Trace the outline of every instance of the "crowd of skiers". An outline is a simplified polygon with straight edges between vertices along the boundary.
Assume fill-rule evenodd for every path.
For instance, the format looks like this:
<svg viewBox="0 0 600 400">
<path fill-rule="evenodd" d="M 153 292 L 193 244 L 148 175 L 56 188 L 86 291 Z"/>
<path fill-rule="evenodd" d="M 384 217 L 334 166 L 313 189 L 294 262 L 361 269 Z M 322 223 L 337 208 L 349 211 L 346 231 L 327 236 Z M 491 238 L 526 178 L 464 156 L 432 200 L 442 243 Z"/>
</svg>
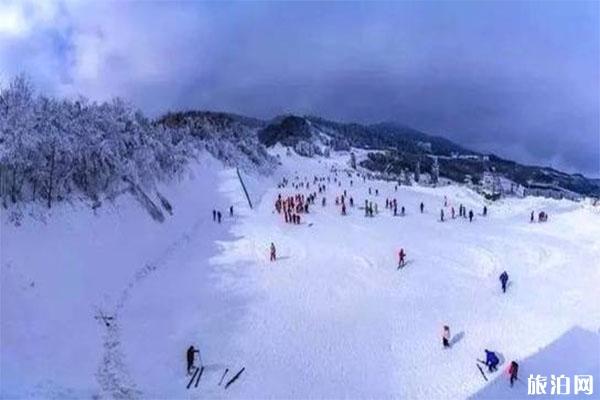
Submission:
<svg viewBox="0 0 600 400">
<path fill-rule="evenodd" d="M 309 206 L 315 203 L 316 193 L 312 193 L 306 197 L 304 194 L 298 194 L 284 198 L 280 193 L 275 203 L 275 208 L 278 214 L 283 214 L 285 223 L 297 224 L 301 224 L 301 219 L 300 214 L 309 214 Z"/>
<path fill-rule="evenodd" d="M 309 214 L 309 206 L 314 204 L 317 196 L 322 196 L 321 203 L 322 207 L 327 206 L 325 182 L 330 183 L 337 183 L 337 187 L 341 187 L 341 181 L 337 179 L 337 171 L 333 170 L 334 178 L 314 177 L 312 183 L 318 190 L 307 195 L 298 193 L 284 197 L 280 192 L 275 202 L 275 208 L 278 214 L 282 214 L 286 223 L 300 224 L 300 214 Z M 344 189 L 335 199 L 335 205 L 339 207 L 342 215 L 347 215 L 347 207 L 354 207 L 354 198 L 348 194 Z M 477 360 L 488 366 L 488 372 L 493 372 L 497 370 L 500 360 L 494 351 L 485 350 L 486 357 L 485 361 Z M 377 203 L 365 198 L 364 206 L 365 216 L 372 217 L 378 214 Z M 442 348 L 450 348 L 452 344 L 449 325 L 444 325 L 442 331 Z M 396 198 L 385 198 L 385 209 L 390 210 L 393 216 L 398 216 L 398 203 Z M 440 220 L 445 221 L 445 210 L 450 210 L 452 220 L 456 218 L 455 208 L 449 204 L 448 199 L 444 196 L 444 207 L 440 211 Z M 469 210 L 462 204 L 458 205 L 458 217 L 468 218 L 471 223 L 474 217 L 474 210 Z M 517 378 L 518 370 L 518 364 L 512 360 L 507 371 L 510 377 L 511 387 Z M 306 180 L 291 184 L 295 190 L 310 190 L 310 182 Z M 406 265 L 406 251 L 402 247 L 398 253 L 398 270 Z M 506 293 L 509 276 L 507 272 L 503 271 L 499 278 L 501 285 L 502 292 Z M 275 244 L 271 242 L 269 250 L 269 261 L 273 262 L 277 260 Z M 538 216 L 538 221 L 542 222 L 547 220 L 547 214 L 542 211 Z M 290 183 L 286 178 L 277 187 L 284 190 Z M 379 190 L 368 187 L 369 195 L 379 196 Z M 484 204 L 481 216 L 485 217 L 488 213 L 488 208 Z M 420 214 L 425 212 L 425 205 L 422 201 L 419 205 Z M 404 216 L 406 211 L 403 204 L 400 209 L 400 215 Z M 532 211 L 531 219 L 533 223 L 534 214 Z M 364 182 L 367 176 L 362 175 Z M 350 187 L 354 182 L 350 180 Z M 396 184 L 395 190 L 399 189 Z"/>
<path fill-rule="evenodd" d="M 325 183 L 336 183 L 339 188 L 342 183 L 337 176 L 338 170 L 332 169 L 334 176 L 322 177 L 313 176 L 312 185 L 317 187 L 317 191 L 311 193 L 307 196 L 299 192 L 293 195 L 283 198 L 280 192 L 275 202 L 275 208 L 278 214 L 283 214 L 285 223 L 300 224 L 300 214 L 309 214 L 309 205 L 314 204 L 316 197 L 322 195 L 321 202 L 322 207 L 327 206 L 326 189 Z M 340 207 L 340 215 L 347 215 L 348 207 L 354 207 L 354 198 L 348 195 L 347 190 L 343 190 L 343 193 L 335 197 L 335 205 Z M 391 211 L 393 216 L 406 216 L 406 210 L 404 204 L 398 210 L 398 203 L 396 198 L 385 198 L 385 208 Z M 373 217 L 379 213 L 377 202 L 365 199 L 363 210 L 366 217 Z M 452 219 L 456 219 L 456 212 L 455 207 L 450 205 L 445 195 L 444 200 L 444 207 L 440 211 L 440 221 L 445 221 L 448 208 Z M 311 182 L 305 177 L 303 181 L 296 175 L 296 181 L 290 185 L 298 191 L 311 189 Z M 458 205 L 458 216 L 473 222 L 475 215 L 473 209 L 469 210 L 462 204 Z M 287 188 L 291 182 L 284 177 L 277 187 L 281 189 Z M 369 186 L 367 194 L 378 196 L 380 191 Z M 420 213 L 425 213 L 425 205 L 422 201 L 419 206 Z M 484 205 L 481 215 L 485 217 L 488 213 L 487 205 Z M 545 213 L 541 212 L 540 221 L 544 221 Z M 350 178 L 349 183 L 352 188 L 354 182 Z M 363 181 L 368 177 L 362 175 Z M 395 188 L 396 192 L 398 188 L 396 184 Z M 354 176 L 349 173 L 348 177 Z"/>
</svg>

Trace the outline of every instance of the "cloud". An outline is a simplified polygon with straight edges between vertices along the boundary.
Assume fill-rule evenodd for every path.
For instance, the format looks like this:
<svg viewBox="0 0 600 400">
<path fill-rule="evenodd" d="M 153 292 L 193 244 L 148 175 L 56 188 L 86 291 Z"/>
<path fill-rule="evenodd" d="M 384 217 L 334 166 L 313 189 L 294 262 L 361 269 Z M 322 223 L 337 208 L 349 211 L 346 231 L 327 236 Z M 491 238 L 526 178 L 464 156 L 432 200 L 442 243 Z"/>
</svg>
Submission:
<svg viewBox="0 0 600 400">
<path fill-rule="evenodd" d="M 121 95 L 154 116 L 170 109 L 218 109 L 267 118 L 283 112 L 309 113 L 348 121 L 369 122 L 392 119 L 435 134 L 444 135 L 465 145 L 527 162 L 546 164 L 600 176 L 600 130 L 598 93 L 600 85 L 599 2 L 559 3 L 520 2 L 516 3 L 288 3 L 108 2 L 34 1 L 7 3 L 0 5 L 0 69 L 5 79 L 21 71 L 29 74 L 44 93 L 71 96 L 81 94 L 99 100 Z"/>
</svg>

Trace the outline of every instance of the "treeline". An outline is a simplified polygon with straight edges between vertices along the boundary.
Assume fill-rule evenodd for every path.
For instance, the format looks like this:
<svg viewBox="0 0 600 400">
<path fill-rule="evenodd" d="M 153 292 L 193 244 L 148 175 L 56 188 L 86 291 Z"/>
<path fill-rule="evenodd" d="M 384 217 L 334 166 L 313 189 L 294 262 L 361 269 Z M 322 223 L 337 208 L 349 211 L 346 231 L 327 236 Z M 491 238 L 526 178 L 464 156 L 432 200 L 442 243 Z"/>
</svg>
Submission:
<svg viewBox="0 0 600 400">
<path fill-rule="evenodd" d="M 180 171 L 189 155 L 182 143 L 182 138 L 152 122 L 119 99 L 100 104 L 81 99 L 75 101 L 54 99 L 34 94 L 31 84 L 23 77 L 17 77 L 6 87 L 0 88 L 0 194 L 3 206 L 24 202 L 43 202 L 49 209 L 55 202 L 79 197 L 91 200 L 93 205 L 105 197 L 113 197 L 132 185 L 148 188 L 157 182 Z"/>
<path fill-rule="evenodd" d="M 92 207 L 98 207 L 105 198 L 110 200 L 127 191 L 136 192 L 153 190 L 157 183 L 175 178 L 184 170 L 186 163 L 201 151 L 206 151 L 229 165 L 266 173 L 272 170 L 275 161 L 258 141 L 256 131 L 258 127 L 236 116 L 220 113 L 170 113 L 154 122 L 121 99 L 101 103 L 91 102 L 82 97 L 76 100 L 56 99 L 36 94 L 26 77 L 21 76 L 14 79 L 6 86 L 0 86 L 0 200 L 4 208 L 31 202 L 41 203 L 49 208 L 61 201 L 88 201 Z"/>
</svg>

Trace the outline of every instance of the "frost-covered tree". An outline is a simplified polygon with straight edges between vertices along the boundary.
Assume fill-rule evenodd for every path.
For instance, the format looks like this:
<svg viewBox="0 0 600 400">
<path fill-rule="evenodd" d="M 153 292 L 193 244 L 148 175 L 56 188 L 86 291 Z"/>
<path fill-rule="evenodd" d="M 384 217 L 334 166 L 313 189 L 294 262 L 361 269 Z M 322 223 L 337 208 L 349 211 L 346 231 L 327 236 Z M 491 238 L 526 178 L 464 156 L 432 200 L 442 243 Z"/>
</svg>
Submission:
<svg viewBox="0 0 600 400">
<path fill-rule="evenodd" d="M 179 171 L 186 160 L 186 154 L 177 144 L 169 130 L 154 125 L 140 113 L 119 99 L 103 104 L 90 103 L 84 99 L 74 101 L 53 99 L 35 95 L 29 82 L 23 77 L 17 77 L 6 88 L 0 88 L 0 195 L 5 208 L 10 204 L 33 201 L 39 201 L 50 207 L 57 201 L 82 197 L 97 201 L 103 197 L 113 197 L 131 185 L 149 188 Z"/>
<path fill-rule="evenodd" d="M 14 79 L 6 86 L 0 86 L 0 198 L 4 207 L 32 202 L 43 204 L 49 208 L 61 201 L 89 201 L 94 207 L 106 199 L 112 199 L 127 191 L 139 194 L 154 189 L 158 182 L 173 179 L 179 175 L 187 162 L 195 157 L 201 151 L 207 151 L 229 165 L 266 172 L 271 171 L 275 161 L 258 141 L 257 132 L 259 124 L 252 121 L 241 121 L 227 114 L 194 112 L 169 114 L 157 121 L 152 121 L 122 99 L 101 103 L 90 102 L 84 98 L 73 100 L 57 99 L 36 95 L 28 80 L 22 76 Z"/>
</svg>

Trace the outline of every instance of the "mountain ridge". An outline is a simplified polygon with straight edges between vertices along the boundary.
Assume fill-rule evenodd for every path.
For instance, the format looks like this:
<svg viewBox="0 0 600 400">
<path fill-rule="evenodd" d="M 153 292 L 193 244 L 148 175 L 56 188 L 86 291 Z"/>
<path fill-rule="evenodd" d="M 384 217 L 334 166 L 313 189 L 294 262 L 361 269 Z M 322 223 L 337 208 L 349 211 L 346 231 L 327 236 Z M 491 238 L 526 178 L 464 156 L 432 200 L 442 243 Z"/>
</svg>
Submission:
<svg viewBox="0 0 600 400">
<path fill-rule="evenodd" d="M 431 171 L 435 158 L 439 158 L 440 176 L 459 182 L 472 181 L 476 183 L 481 181 L 485 172 L 494 172 L 525 187 L 532 185 L 547 185 L 584 195 L 600 196 L 600 185 L 599 180 L 587 177 L 580 173 L 569 173 L 547 166 L 523 164 L 490 152 L 474 151 L 443 136 L 433 135 L 393 121 L 386 121 L 368 124 L 353 122 L 340 122 L 312 115 L 283 114 L 270 119 L 262 119 L 224 112 L 198 111 L 189 111 L 178 113 L 168 113 L 157 120 L 159 124 L 174 119 L 202 117 L 233 122 L 246 126 L 257 135 L 259 142 L 268 148 L 278 143 L 295 149 L 297 153 L 306 156 L 320 155 L 325 156 L 329 150 L 349 150 L 353 148 L 360 148 L 368 151 L 383 150 L 386 154 L 370 153 L 368 159 L 360 165 L 374 172 L 384 172 L 399 175 L 420 168 L 421 171 Z"/>
</svg>

